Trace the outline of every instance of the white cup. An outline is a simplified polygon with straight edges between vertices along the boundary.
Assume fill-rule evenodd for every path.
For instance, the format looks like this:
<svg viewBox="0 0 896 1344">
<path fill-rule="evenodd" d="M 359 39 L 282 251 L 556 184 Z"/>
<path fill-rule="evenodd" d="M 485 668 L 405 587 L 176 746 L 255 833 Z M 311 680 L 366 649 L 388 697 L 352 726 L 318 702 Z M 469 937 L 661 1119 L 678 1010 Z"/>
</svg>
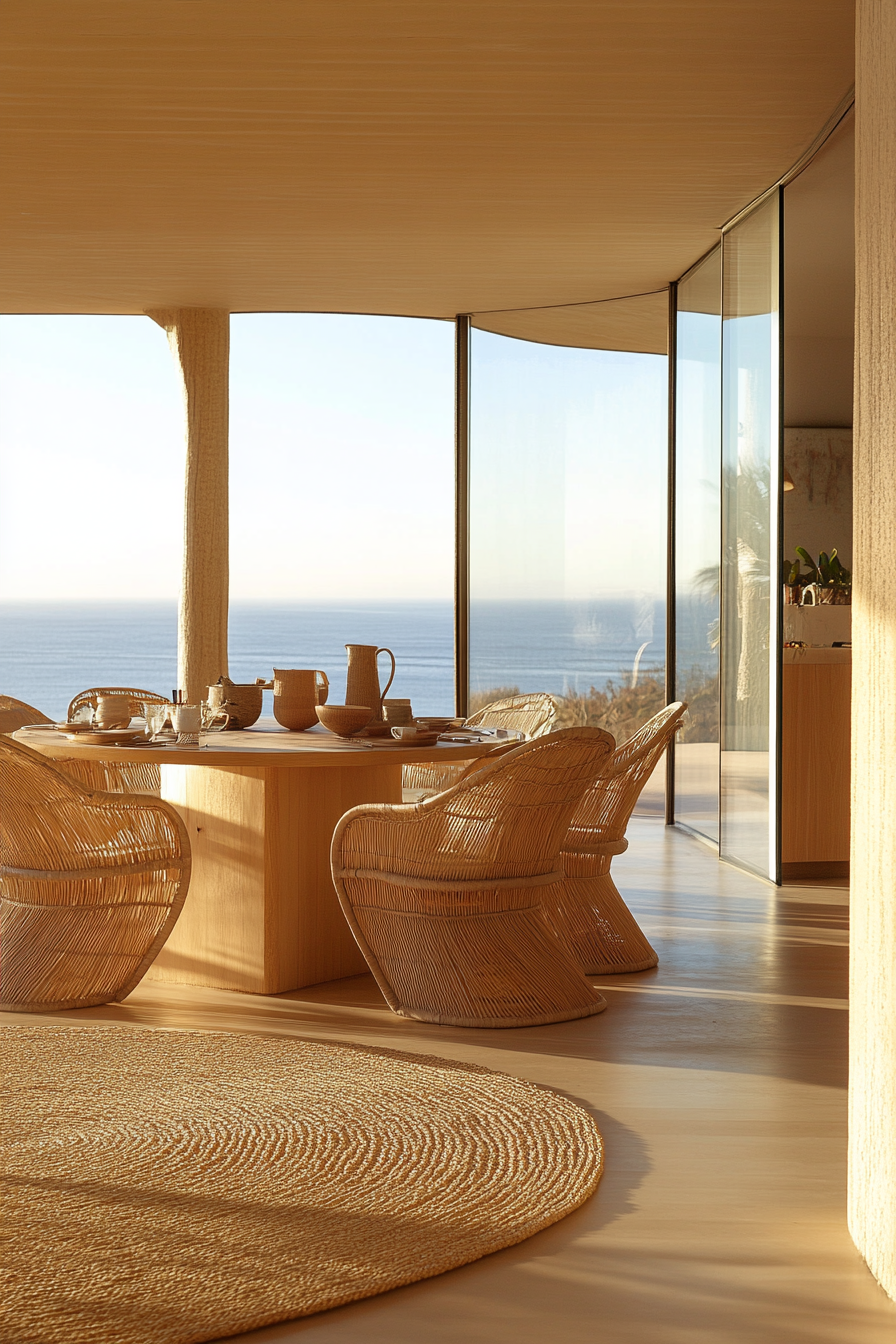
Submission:
<svg viewBox="0 0 896 1344">
<path fill-rule="evenodd" d="M 191 745 L 198 744 L 201 725 L 201 709 L 199 705 L 180 704 L 172 707 L 171 712 L 172 724 L 177 735 L 178 743 L 184 745 Z"/>
<path fill-rule="evenodd" d="M 397 740 L 409 742 L 415 741 L 421 734 L 416 725 L 408 725 L 406 726 L 395 726 L 391 728 L 391 736 Z"/>
<path fill-rule="evenodd" d="M 130 703 L 127 696 L 99 696 L 97 700 L 97 704 L 94 713 L 94 724 L 101 729 L 126 728 L 131 722 Z"/>
</svg>

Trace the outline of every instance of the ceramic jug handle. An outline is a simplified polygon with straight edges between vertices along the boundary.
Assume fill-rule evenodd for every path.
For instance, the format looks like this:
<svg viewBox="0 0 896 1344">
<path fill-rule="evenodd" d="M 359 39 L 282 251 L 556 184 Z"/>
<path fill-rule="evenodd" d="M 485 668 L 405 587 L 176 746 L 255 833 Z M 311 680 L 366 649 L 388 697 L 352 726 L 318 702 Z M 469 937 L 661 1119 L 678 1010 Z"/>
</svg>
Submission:
<svg viewBox="0 0 896 1344">
<path fill-rule="evenodd" d="M 315 672 L 316 688 L 316 702 L 321 705 L 326 704 L 328 698 L 329 684 L 327 674 L 319 670 Z"/>
<path fill-rule="evenodd" d="M 376 650 L 376 659 L 382 653 L 388 654 L 391 660 L 391 671 L 390 676 L 385 688 L 381 693 L 380 700 L 381 704 L 388 693 L 395 675 L 396 664 L 394 655 L 390 649 L 386 648 L 381 648 Z"/>
</svg>

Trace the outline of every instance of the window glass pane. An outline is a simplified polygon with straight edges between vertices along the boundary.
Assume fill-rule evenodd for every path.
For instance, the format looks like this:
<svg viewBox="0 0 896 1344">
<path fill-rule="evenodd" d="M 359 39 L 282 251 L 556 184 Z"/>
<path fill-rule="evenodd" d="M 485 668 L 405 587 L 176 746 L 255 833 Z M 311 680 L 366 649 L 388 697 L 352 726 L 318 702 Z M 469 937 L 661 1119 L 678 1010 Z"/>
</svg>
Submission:
<svg viewBox="0 0 896 1344">
<path fill-rule="evenodd" d="M 675 819 L 717 843 L 719 836 L 719 640 L 721 409 L 721 251 L 719 247 L 678 286 L 675 509 L 676 513 L 676 695 L 689 704 L 689 716 L 675 744 Z"/>
<path fill-rule="evenodd" d="M 512 692 L 550 691 L 564 698 L 564 722 L 602 724 L 622 742 L 664 704 L 665 627 L 666 357 L 544 345 L 476 330 L 472 331 L 470 665 L 471 709 Z M 652 806 L 662 806 L 662 786 L 658 777 Z"/>
<path fill-rule="evenodd" d="M 779 429 L 779 201 L 777 193 L 724 236 L 723 249 L 723 507 L 722 592 L 721 853 L 773 879 L 777 875 L 775 810 L 777 737 L 778 604 L 770 602 L 770 592 L 777 592 Z"/>
<path fill-rule="evenodd" d="M 176 612 L 182 554 L 184 433 L 180 389 L 163 330 L 145 316 L 7 316 L 0 317 L 0 676 L 0 693 L 20 698 L 54 718 L 64 714 L 73 695 L 93 685 L 127 685 L 170 693 L 176 679 Z"/>
<path fill-rule="evenodd" d="M 411 698 L 416 713 L 453 713 L 454 453 L 454 324 L 450 322 L 326 314 L 262 313 L 234 315 L 231 320 L 231 557 L 230 674 L 235 681 L 270 675 L 272 667 L 320 667 L 332 681 L 331 702 L 345 701 L 346 642 L 375 644 L 393 649 L 398 665 L 390 695 Z"/>
</svg>

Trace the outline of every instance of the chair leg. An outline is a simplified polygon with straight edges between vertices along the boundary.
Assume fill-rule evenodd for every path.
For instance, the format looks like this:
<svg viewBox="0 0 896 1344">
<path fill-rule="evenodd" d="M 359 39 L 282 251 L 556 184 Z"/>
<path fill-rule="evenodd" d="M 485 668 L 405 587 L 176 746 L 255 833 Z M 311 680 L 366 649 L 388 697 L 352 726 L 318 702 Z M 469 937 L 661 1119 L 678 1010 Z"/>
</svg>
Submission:
<svg viewBox="0 0 896 1344">
<path fill-rule="evenodd" d="M 602 1012 L 608 1004 L 589 984 L 548 927 L 539 907 L 485 913 L 453 914 L 416 913 L 368 905 L 349 906 L 348 899 L 339 894 L 357 940 L 391 1008 L 400 1015 L 431 1023 L 480 1028 L 511 1028 L 571 1020 Z"/>
<path fill-rule="evenodd" d="M 566 951 L 589 976 L 629 973 L 650 969 L 658 964 L 658 957 L 623 900 L 610 875 L 608 871 L 600 875 L 567 877 L 562 886 L 547 889 L 544 905 L 546 919 Z"/>
</svg>

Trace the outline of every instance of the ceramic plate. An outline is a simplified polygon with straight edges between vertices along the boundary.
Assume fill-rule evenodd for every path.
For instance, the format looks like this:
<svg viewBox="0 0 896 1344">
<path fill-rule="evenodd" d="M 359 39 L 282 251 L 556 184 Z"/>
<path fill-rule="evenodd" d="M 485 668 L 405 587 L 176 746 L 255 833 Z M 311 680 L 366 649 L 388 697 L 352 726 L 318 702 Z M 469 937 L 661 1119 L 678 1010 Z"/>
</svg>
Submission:
<svg viewBox="0 0 896 1344">
<path fill-rule="evenodd" d="M 129 745 L 146 740 L 143 730 L 93 730 L 82 733 L 66 733 L 65 736 L 69 741 L 81 743 L 85 745 L 118 746 Z"/>
</svg>

